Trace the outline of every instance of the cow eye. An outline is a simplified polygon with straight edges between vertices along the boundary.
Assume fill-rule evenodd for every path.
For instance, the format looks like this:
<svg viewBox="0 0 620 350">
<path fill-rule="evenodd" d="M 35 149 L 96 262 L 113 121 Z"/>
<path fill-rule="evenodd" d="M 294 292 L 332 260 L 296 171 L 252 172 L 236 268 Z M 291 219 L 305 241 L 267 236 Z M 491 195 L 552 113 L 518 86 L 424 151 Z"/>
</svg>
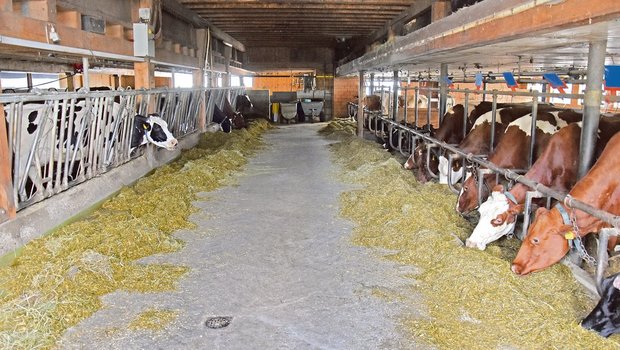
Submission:
<svg viewBox="0 0 620 350">
<path fill-rule="evenodd" d="M 464 192 L 468 191 L 468 187 L 466 186 L 464 186 L 463 189 Z"/>
<path fill-rule="evenodd" d="M 532 237 L 531 243 L 535 245 L 538 245 L 539 243 L 539 238 L 535 237 L 533 239 Z"/>
</svg>

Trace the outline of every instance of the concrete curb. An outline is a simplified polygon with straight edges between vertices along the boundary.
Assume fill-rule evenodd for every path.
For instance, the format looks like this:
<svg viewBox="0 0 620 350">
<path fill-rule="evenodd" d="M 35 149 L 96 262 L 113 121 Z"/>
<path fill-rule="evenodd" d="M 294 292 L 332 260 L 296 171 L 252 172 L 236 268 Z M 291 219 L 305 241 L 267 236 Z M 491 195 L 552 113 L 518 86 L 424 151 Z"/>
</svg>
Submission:
<svg viewBox="0 0 620 350">
<path fill-rule="evenodd" d="M 144 155 L 114 169 L 100 176 L 91 179 L 54 196 L 44 200 L 20 211 L 15 219 L 0 224 L 0 256 L 13 252 L 32 240 L 45 234 L 64 223 L 69 219 L 91 208 L 118 191 L 124 186 L 130 185 L 151 171 L 179 157 L 182 149 L 188 149 L 194 147 L 200 139 L 201 133 L 193 133 L 179 140 L 179 148 L 174 151 L 169 151 L 149 145 Z"/>
</svg>

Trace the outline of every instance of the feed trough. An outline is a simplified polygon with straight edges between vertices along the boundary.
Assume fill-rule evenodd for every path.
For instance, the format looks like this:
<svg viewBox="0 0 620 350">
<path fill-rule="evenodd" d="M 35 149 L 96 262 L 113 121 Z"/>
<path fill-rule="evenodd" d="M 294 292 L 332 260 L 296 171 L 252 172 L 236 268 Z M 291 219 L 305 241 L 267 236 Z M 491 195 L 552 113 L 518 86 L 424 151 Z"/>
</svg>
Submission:
<svg viewBox="0 0 620 350">
<path fill-rule="evenodd" d="M 319 121 L 319 116 L 322 111 L 324 102 L 322 101 L 316 101 L 306 102 L 302 101 L 301 103 L 306 119 L 307 122 L 312 121 Z"/>
<path fill-rule="evenodd" d="M 283 103 L 284 102 L 280 103 L 280 112 L 282 116 L 283 120 L 284 120 L 288 123 L 295 120 L 297 112 L 297 102 Z"/>
</svg>

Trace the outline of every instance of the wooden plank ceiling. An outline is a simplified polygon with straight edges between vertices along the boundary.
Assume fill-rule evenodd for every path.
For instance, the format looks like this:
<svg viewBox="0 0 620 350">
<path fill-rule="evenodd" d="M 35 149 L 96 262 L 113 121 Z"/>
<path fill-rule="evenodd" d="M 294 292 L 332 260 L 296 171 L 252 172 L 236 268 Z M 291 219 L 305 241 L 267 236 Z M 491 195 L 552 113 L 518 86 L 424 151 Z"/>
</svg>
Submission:
<svg viewBox="0 0 620 350">
<path fill-rule="evenodd" d="M 414 3 L 410 0 L 269 0 L 180 0 L 179 2 L 246 45 L 255 47 L 264 46 L 290 47 L 307 46 L 334 47 L 338 41 L 358 36 L 365 36 L 380 28 Z"/>
</svg>

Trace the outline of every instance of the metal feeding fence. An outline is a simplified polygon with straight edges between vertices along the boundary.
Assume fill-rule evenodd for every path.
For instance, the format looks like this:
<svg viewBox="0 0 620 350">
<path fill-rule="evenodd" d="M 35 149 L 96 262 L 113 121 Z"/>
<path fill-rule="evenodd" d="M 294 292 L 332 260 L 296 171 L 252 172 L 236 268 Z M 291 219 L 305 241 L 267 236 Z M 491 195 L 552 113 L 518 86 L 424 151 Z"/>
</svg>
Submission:
<svg viewBox="0 0 620 350">
<path fill-rule="evenodd" d="M 1 94 L 0 99 L 5 111 L 9 152 L 11 156 L 14 204 L 18 210 L 61 192 L 75 185 L 102 174 L 143 154 L 142 147 L 132 147 L 133 118 L 138 114 L 145 116 L 155 112 L 168 124 L 168 128 L 176 139 L 198 131 L 200 110 L 204 100 L 207 113 L 207 125 L 211 122 L 214 105 L 222 106 L 226 97 L 234 101 L 236 96 L 243 93 L 244 88 L 204 88 L 198 89 L 108 90 L 100 91 L 56 92 L 37 92 L 22 94 Z"/>
<path fill-rule="evenodd" d="M 431 136 L 431 103 L 422 113 L 418 96 L 430 96 L 434 93 L 440 94 L 440 88 L 417 87 L 400 89 L 407 100 L 407 95 L 413 93 L 415 95 L 412 121 L 406 107 L 398 119 L 398 110 L 392 106 L 387 113 L 381 110 L 363 110 L 362 117 L 366 128 L 377 136 L 386 139 L 392 149 L 398 150 L 404 157 L 409 157 L 418 145 L 428 149 L 425 170 L 434 178 L 439 178 L 429 167 L 431 154 L 430 150 L 440 148 L 448 155 L 449 162 L 448 169 L 452 169 L 452 164 L 457 158 L 469 164 L 469 169 L 476 171 L 475 178 L 482 179 L 484 174 L 494 173 L 498 178 L 503 177 L 512 183 L 519 182 L 531 188 L 526 197 L 523 229 L 518 237 L 522 239 L 527 232 L 531 215 L 532 199 L 546 197 L 549 204 L 552 198 L 561 202 L 570 208 L 583 211 L 610 224 L 612 228 L 602 230 L 599 234 L 599 245 L 595 279 L 599 292 L 608 260 L 606 248 L 609 237 L 620 235 L 620 216 L 598 209 L 542 184 L 528 179 L 523 176 L 527 169 L 508 169 L 500 167 L 489 161 L 487 154 L 472 154 L 464 152 L 456 145 L 443 142 Z M 530 167 L 532 163 L 535 138 L 535 130 L 538 113 L 538 105 L 547 99 L 555 98 L 583 100 L 585 94 L 548 93 L 488 90 L 446 89 L 447 94 L 464 94 L 463 104 L 464 110 L 463 136 L 467 134 L 466 121 L 471 110 L 472 100 L 490 98 L 492 102 L 491 116 L 492 122 L 490 144 L 491 152 L 493 148 L 494 125 L 497 115 L 498 96 L 520 97 L 524 100 L 529 100 L 532 108 L 532 123 L 531 142 L 528 150 Z M 359 112 L 358 105 L 350 102 L 348 106 L 349 116 L 358 118 Z M 483 182 L 478 180 L 478 204 L 482 203 L 481 195 Z M 448 180 L 448 185 L 453 192 L 459 193 L 460 189 Z M 616 103 L 620 98 L 611 96 L 606 103 Z M 466 177 L 461 176 L 461 187 Z M 440 114 L 440 122 L 444 116 Z M 434 108 L 440 109 L 439 105 Z"/>
</svg>

